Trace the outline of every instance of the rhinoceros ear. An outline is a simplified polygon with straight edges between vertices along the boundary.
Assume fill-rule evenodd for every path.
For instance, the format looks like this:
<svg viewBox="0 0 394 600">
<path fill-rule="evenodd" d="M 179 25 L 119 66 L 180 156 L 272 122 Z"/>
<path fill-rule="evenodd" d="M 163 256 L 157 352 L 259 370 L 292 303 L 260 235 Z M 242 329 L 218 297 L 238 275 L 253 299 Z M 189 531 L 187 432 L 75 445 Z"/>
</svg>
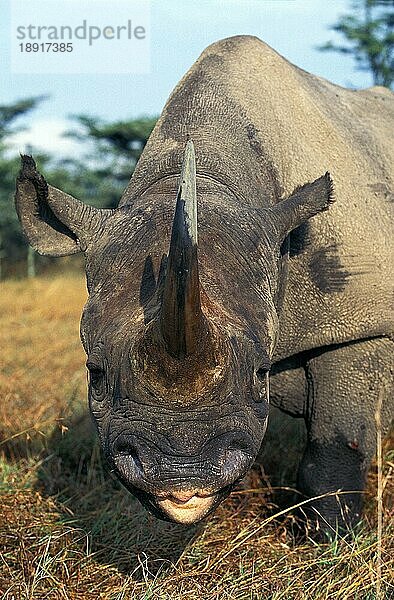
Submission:
<svg viewBox="0 0 394 600">
<path fill-rule="evenodd" d="M 311 183 L 308 183 L 296 189 L 291 195 L 274 206 L 271 210 L 276 231 L 281 241 L 293 230 L 309 219 L 320 212 L 328 210 L 330 206 L 334 201 L 334 191 L 333 182 L 328 171 L 323 176 Z"/>
<path fill-rule="evenodd" d="M 82 203 L 71 196 L 47 184 L 43 176 L 37 171 L 35 162 L 31 156 L 21 155 L 21 169 L 16 182 L 16 192 L 15 199 L 16 209 L 23 231 L 32 247 L 41 254 L 55 256 L 62 256 L 69 255 L 85 250 L 89 242 L 99 230 L 103 222 L 113 211 L 97 209 Z"/>
</svg>

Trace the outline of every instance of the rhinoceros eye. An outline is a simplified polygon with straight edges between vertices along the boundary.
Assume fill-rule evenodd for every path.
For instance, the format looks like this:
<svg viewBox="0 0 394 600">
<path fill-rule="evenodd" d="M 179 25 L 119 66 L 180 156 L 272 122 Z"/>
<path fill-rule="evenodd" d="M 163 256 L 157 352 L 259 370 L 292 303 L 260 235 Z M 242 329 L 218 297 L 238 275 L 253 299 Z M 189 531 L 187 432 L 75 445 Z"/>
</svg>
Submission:
<svg viewBox="0 0 394 600">
<path fill-rule="evenodd" d="M 104 375 L 103 371 L 99 369 L 91 369 L 93 370 L 89 370 L 90 377 L 90 381 L 92 384 L 93 385 L 100 383 Z"/>
<path fill-rule="evenodd" d="M 260 379 L 265 379 L 266 375 L 270 370 L 272 365 L 270 360 L 267 355 L 266 357 L 262 357 L 259 363 L 257 370 L 257 374 Z"/>
<path fill-rule="evenodd" d="M 87 366 L 89 373 L 89 383 L 96 396 L 100 396 L 104 391 L 104 383 L 105 379 L 104 375 L 104 371 L 101 366 L 90 362 L 88 362 Z"/>
</svg>

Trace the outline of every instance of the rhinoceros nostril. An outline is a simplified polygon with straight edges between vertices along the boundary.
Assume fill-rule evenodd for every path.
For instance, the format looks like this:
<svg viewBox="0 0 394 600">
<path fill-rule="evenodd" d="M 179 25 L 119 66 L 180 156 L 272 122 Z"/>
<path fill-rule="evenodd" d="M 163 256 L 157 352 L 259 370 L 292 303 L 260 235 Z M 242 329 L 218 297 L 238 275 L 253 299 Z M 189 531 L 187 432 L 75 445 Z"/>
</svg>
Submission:
<svg viewBox="0 0 394 600">
<path fill-rule="evenodd" d="M 115 463 L 116 465 L 122 473 L 134 479 L 141 478 L 144 473 L 144 468 L 136 448 L 132 445 L 125 443 L 119 443 L 115 450 Z"/>
<path fill-rule="evenodd" d="M 251 465 L 252 461 L 250 454 L 244 452 L 244 451 L 236 449 L 226 449 L 221 451 L 219 458 L 219 463 L 222 474 L 227 480 L 236 480 L 243 476 Z"/>
</svg>

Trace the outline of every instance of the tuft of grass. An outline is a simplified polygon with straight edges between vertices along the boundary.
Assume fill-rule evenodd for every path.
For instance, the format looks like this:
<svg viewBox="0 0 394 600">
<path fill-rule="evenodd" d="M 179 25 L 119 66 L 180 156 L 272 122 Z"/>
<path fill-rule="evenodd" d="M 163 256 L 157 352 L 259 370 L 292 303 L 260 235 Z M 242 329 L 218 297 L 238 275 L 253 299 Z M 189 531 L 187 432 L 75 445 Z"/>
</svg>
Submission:
<svg viewBox="0 0 394 600">
<path fill-rule="evenodd" d="M 335 538 L 328 544 L 317 544 L 310 540 L 296 543 L 293 531 L 296 524 L 291 511 L 283 507 L 276 485 L 282 486 L 286 480 L 281 474 L 271 477 L 256 466 L 243 484 L 203 523 L 189 528 L 157 521 L 106 472 L 85 405 L 86 396 L 84 357 L 78 338 L 78 325 L 85 294 L 83 278 L 77 275 L 67 276 L 4 283 L 0 306 L 0 342 L 3 352 L 0 380 L 0 555 L 0 597 L 6 600 L 70 600 L 227 599 L 318 600 L 322 599 L 364 600 L 393 597 L 394 547 L 392 511 L 394 459 L 393 437 L 386 440 L 378 457 L 379 469 L 373 466 L 369 477 L 364 522 L 351 538 Z M 275 421 L 270 440 L 280 436 L 280 425 Z M 295 452 L 290 458 L 295 466 L 298 459 Z M 285 424 L 285 439 L 292 425 Z M 283 454 L 282 444 L 276 454 Z"/>
</svg>

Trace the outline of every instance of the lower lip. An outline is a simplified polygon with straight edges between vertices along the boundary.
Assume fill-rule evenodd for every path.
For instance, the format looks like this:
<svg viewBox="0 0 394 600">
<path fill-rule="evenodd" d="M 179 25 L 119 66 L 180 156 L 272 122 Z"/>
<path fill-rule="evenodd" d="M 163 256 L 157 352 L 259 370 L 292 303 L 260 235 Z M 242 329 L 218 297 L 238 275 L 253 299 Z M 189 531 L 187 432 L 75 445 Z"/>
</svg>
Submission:
<svg viewBox="0 0 394 600">
<path fill-rule="evenodd" d="M 169 499 L 163 500 L 157 500 L 157 504 L 158 508 L 174 521 L 186 524 L 195 522 L 203 518 L 211 509 L 214 503 L 214 496 L 207 497 L 194 497 L 184 503 L 174 502 Z"/>
<path fill-rule="evenodd" d="M 168 502 L 170 504 L 178 509 L 182 509 L 187 510 L 195 508 L 197 508 L 200 503 L 198 498 L 193 498 L 188 501 L 185 502 L 175 501 L 169 499 Z"/>
</svg>

